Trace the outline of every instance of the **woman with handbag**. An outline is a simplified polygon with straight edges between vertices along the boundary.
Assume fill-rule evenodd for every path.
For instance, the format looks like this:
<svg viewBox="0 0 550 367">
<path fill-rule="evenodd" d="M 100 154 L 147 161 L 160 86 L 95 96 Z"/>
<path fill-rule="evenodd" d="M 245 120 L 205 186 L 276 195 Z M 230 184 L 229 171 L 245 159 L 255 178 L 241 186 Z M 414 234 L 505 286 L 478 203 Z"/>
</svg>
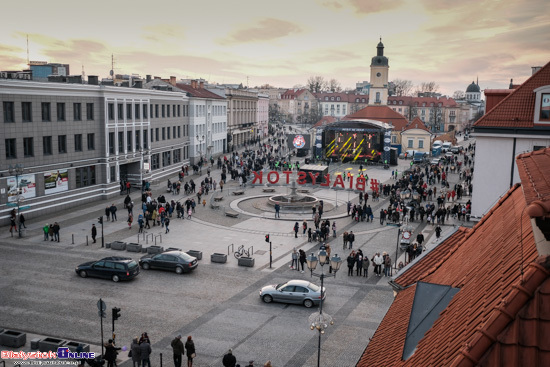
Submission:
<svg viewBox="0 0 550 367">
<path fill-rule="evenodd" d="M 195 348 L 194 343 L 191 336 L 188 336 L 185 346 L 186 351 L 188 360 L 188 367 L 192 367 L 193 363 L 193 360 L 196 356 Z"/>
</svg>

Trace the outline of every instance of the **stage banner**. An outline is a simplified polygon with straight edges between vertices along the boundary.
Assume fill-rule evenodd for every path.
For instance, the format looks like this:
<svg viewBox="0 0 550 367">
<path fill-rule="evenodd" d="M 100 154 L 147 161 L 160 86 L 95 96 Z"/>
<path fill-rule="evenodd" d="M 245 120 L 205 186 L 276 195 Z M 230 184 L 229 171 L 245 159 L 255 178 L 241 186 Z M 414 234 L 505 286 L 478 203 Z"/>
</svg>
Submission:
<svg viewBox="0 0 550 367">
<path fill-rule="evenodd" d="M 287 140 L 288 148 L 291 149 L 310 149 L 311 147 L 311 139 L 310 135 L 306 134 L 287 134 Z"/>
<path fill-rule="evenodd" d="M 64 191 L 68 191 L 68 170 L 58 170 L 56 171 L 44 172 L 44 186 L 46 195 L 60 192 Z"/>
</svg>

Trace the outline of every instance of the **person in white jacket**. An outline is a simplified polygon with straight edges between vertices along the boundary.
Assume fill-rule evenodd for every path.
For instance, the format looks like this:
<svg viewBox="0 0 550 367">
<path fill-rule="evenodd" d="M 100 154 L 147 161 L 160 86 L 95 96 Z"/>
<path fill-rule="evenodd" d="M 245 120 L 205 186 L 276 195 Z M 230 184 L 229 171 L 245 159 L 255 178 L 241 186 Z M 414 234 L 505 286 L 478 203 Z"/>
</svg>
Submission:
<svg viewBox="0 0 550 367">
<path fill-rule="evenodd" d="M 383 263 L 383 258 L 378 251 L 373 258 L 372 260 L 374 265 L 374 270 L 375 274 L 379 277 L 381 277 L 381 267 Z"/>
</svg>

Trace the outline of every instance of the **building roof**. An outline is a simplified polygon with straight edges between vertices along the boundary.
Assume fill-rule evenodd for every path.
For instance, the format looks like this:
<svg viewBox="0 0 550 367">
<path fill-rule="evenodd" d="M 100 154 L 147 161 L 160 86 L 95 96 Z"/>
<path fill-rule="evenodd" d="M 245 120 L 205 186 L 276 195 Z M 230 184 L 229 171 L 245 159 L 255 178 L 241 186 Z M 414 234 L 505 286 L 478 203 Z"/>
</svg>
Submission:
<svg viewBox="0 0 550 367">
<path fill-rule="evenodd" d="M 281 99 L 295 99 L 299 97 L 300 95 L 306 91 L 306 89 L 288 89 L 281 95 Z"/>
<path fill-rule="evenodd" d="M 408 332 L 408 327 L 418 285 L 413 285 L 399 293 L 370 342 L 357 366 L 487 366 L 550 365 L 550 256 L 539 256 L 529 216 L 522 214 L 527 202 L 519 184 L 511 188 L 471 231 L 465 233 L 464 238 L 451 247 L 443 259 L 427 272 L 419 272 L 423 282 L 442 285 L 460 289 L 418 343 L 412 355 L 403 361 L 404 347 Z M 426 258 L 433 264 L 433 257 Z"/>
<path fill-rule="evenodd" d="M 540 150 L 518 155 L 516 160 L 519 174 L 523 184 L 522 186 L 526 202 L 528 206 L 527 212 L 532 217 L 540 217 L 544 215 L 548 216 L 550 212 L 550 148 L 546 148 Z"/>
<path fill-rule="evenodd" d="M 338 119 L 332 116 L 324 116 L 312 127 L 321 127 L 325 125 L 333 123 L 333 122 L 338 121 Z"/>
<path fill-rule="evenodd" d="M 323 92 L 321 93 L 314 93 L 315 97 L 317 98 L 319 102 L 338 102 L 359 103 L 368 103 L 368 95 L 354 93 L 334 92 Z M 339 96 L 340 100 L 336 100 Z M 325 99 L 328 98 L 328 100 Z M 334 98 L 334 100 L 331 99 Z"/>
<path fill-rule="evenodd" d="M 437 270 L 439 266 L 447 257 L 451 250 L 460 244 L 470 230 L 470 229 L 463 227 L 459 227 L 458 230 L 451 234 L 450 236 L 429 249 L 423 252 L 421 256 L 415 259 L 395 276 L 390 283 L 395 289 L 402 289 L 410 286 L 418 281 L 422 281 L 428 276 Z"/>
<path fill-rule="evenodd" d="M 407 119 L 401 114 L 395 111 L 387 106 L 368 106 L 352 114 L 346 116 L 341 120 L 374 120 L 384 122 L 393 125 L 395 131 L 400 131 L 406 127 L 408 123 Z"/>
<path fill-rule="evenodd" d="M 541 86 L 550 85 L 550 61 L 526 81 L 519 87 L 515 89 L 507 96 L 475 123 L 473 127 L 494 127 L 517 128 L 534 128 L 534 123 L 535 101 L 536 95 L 533 91 Z"/>
<path fill-rule="evenodd" d="M 466 90 L 466 93 L 480 93 L 481 90 L 480 89 L 479 85 L 477 85 L 473 80 L 472 83 L 469 85 L 468 86 Z"/>
<path fill-rule="evenodd" d="M 200 98 L 215 99 L 225 99 L 225 98 L 221 96 L 206 89 L 198 87 L 197 88 L 193 88 L 193 86 L 189 84 L 180 83 L 176 83 L 176 87 L 186 92 L 192 97 Z"/>
<path fill-rule="evenodd" d="M 416 117 L 404 128 L 403 132 L 404 131 L 415 129 L 420 129 L 428 132 L 431 133 L 431 132 L 426 126 L 422 120 L 418 117 Z"/>
<path fill-rule="evenodd" d="M 432 107 L 437 106 L 441 103 L 441 107 L 456 107 L 458 106 L 456 102 L 453 98 L 445 97 L 423 97 L 401 96 L 388 96 L 388 106 L 394 106 L 400 105 L 408 107 L 412 106 L 419 107 Z"/>
</svg>

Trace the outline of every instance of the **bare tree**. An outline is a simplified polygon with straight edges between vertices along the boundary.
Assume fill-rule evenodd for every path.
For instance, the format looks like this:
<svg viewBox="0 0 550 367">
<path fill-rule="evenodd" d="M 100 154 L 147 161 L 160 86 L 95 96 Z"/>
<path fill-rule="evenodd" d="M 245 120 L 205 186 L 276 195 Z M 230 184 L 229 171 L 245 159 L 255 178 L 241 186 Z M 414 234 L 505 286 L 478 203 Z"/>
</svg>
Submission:
<svg viewBox="0 0 550 367">
<path fill-rule="evenodd" d="M 292 88 L 297 90 L 302 89 L 303 89 L 306 87 L 300 84 L 295 84 Z"/>
<path fill-rule="evenodd" d="M 437 93 L 439 90 L 439 85 L 437 85 L 435 81 L 431 81 L 429 82 L 423 82 L 418 86 L 417 87 L 416 92 L 419 93 Z"/>
<path fill-rule="evenodd" d="M 321 76 L 312 76 L 307 79 L 306 85 L 307 89 L 312 93 L 319 93 L 327 89 L 328 84 L 326 80 Z"/>
<path fill-rule="evenodd" d="M 410 96 L 413 89 L 413 85 L 412 81 L 408 80 L 396 79 L 392 81 L 394 87 L 394 91 L 396 96 Z"/>
<path fill-rule="evenodd" d="M 342 87 L 340 82 L 333 78 L 328 82 L 328 87 L 330 91 L 335 92 L 340 92 L 342 91 Z"/>
<path fill-rule="evenodd" d="M 460 90 L 456 90 L 453 94 L 452 98 L 456 100 L 464 99 L 465 95 L 465 93 L 464 92 Z"/>
</svg>

